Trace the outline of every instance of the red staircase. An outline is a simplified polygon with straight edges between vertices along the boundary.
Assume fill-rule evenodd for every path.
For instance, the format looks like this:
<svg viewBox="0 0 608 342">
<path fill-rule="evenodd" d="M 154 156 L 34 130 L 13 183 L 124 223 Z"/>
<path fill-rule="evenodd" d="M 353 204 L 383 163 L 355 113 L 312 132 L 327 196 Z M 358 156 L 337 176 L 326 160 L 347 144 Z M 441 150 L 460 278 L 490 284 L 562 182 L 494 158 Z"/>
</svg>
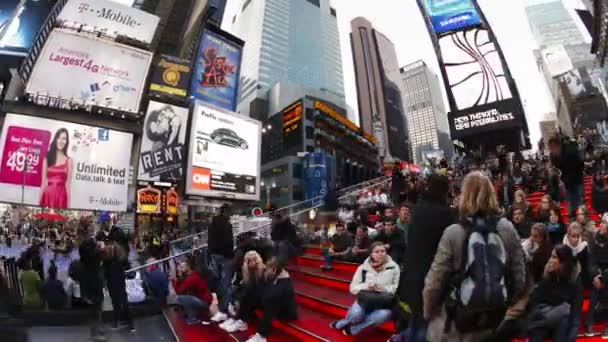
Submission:
<svg viewBox="0 0 608 342">
<path fill-rule="evenodd" d="M 592 207 L 591 197 L 592 195 L 592 186 L 593 181 L 591 176 L 587 176 L 584 180 L 584 202 L 590 210 L 590 219 L 596 222 L 600 220 L 599 213 L 595 213 Z M 541 192 L 535 192 L 527 196 L 528 203 L 529 201 L 532 206 L 533 210 L 536 211 L 539 205 L 541 200 L 545 193 Z M 562 220 L 566 225 L 568 222 L 568 206 L 566 201 L 560 203 L 560 211 Z"/>
</svg>

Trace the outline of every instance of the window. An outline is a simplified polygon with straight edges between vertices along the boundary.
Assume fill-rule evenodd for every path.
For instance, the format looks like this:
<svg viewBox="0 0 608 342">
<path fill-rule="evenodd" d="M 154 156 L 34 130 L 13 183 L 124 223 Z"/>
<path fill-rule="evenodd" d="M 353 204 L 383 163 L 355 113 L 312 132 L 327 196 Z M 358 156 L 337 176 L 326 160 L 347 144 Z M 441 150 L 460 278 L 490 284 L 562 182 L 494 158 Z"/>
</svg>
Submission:
<svg viewBox="0 0 608 342">
<path fill-rule="evenodd" d="M 242 9 L 242 13 L 245 10 L 252 1 L 253 0 L 248 0 L 243 4 Z"/>
<path fill-rule="evenodd" d="M 310 126 L 306 126 L 306 139 L 313 139 L 314 137 L 314 128 Z"/>
<path fill-rule="evenodd" d="M 292 177 L 298 179 L 300 179 L 302 176 L 302 165 L 300 164 L 293 164 Z"/>
<path fill-rule="evenodd" d="M 300 186 L 293 186 L 293 188 L 292 199 L 296 201 L 302 201 L 303 199 L 303 194 L 302 187 Z"/>
<path fill-rule="evenodd" d="M 306 0 L 309 2 L 313 4 L 318 7 L 320 7 L 320 0 Z"/>
<path fill-rule="evenodd" d="M 330 8 L 330 14 L 335 17 L 337 17 L 336 9 L 332 8 Z"/>
<path fill-rule="evenodd" d="M 314 120 L 314 112 L 312 108 L 306 108 L 305 115 L 306 119 L 312 121 Z"/>
</svg>

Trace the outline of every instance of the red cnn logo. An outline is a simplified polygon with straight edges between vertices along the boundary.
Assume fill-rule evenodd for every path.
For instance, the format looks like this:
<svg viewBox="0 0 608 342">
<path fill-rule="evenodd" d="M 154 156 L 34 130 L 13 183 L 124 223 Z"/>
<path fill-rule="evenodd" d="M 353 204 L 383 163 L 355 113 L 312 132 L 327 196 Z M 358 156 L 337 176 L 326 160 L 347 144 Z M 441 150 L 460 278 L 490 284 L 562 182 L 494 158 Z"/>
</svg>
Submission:
<svg viewBox="0 0 608 342">
<path fill-rule="evenodd" d="M 210 190 L 211 175 L 211 171 L 205 168 L 193 167 L 192 180 L 192 184 L 194 189 L 199 190 Z"/>
</svg>

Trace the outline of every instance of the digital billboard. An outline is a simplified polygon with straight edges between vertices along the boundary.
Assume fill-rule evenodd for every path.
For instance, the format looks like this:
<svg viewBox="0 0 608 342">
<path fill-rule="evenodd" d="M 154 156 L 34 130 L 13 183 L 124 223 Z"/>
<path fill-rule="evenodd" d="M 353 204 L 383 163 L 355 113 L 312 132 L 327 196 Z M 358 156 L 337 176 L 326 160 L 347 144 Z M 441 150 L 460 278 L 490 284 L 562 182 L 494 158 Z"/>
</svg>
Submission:
<svg viewBox="0 0 608 342">
<path fill-rule="evenodd" d="M 453 111 L 448 114 L 448 118 L 452 139 L 458 139 L 477 134 L 495 130 L 500 130 L 521 127 L 521 120 L 520 109 L 516 101 L 511 99 L 482 105 L 461 111 Z"/>
<path fill-rule="evenodd" d="M 196 101 L 193 110 L 190 137 L 190 145 L 187 168 L 187 187 L 186 191 L 188 195 L 231 198 L 245 200 L 259 200 L 260 167 L 261 153 L 261 122 L 205 104 L 201 101 Z"/>
<path fill-rule="evenodd" d="M 327 194 L 334 186 L 335 161 L 330 155 L 323 153 L 308 153 L 305 158 L 304 186 L 305 198 L 307 201 L 320 196 L 323 198 L 312 201 L 311 206 L 315 206 L 321 204 Z"/>
<path fill-rule="evenodd" d="M 183 161 L 185 161 L 185 152 L 184 148 L 189 109 L 158 102 L 150 101 L 143 129 L 138 176 L 138 180 L 157 181 L 168 181 L 177 182 L 182 176 Z"/>
<path fill-rule="evenodd" d="M 300 145 L 302 144 L 303 128 L 302 129 L 303 123 L 302 117 L 303 115 L 303 104 L 302 100 L 298 100 L 298 101 L 285 108 L 282 112 L 283 139 L 283 143 L 284 147 L 288 148 Z"/>
<path fill-rule="evenodd" d="M 232 111 L 236 110 L 238 99 L 238 90 L 243 44 L 228 39 L 225 34 L 220 34 L 214 30 L 206 28 L 203 32 L 196 57 L 194 61 L 193 71 L 193 75 L 191 79 L 190 95 L 196 99 L 204 101 L 217 107 Z"/>
<path fill-rule="evenodd" d="M 0 54 L 26 56 L 34 41 L 36 36 L 53 7 L 54 1 L 48 0 L 2 0 L 0 3 Z"/>
<path fill-rule="evenodd" d="M 2 188 L 0 195 L 0 201 L 52 208 L 112 211 L 127 211 L 127 196 L 132 138 L 131 134 L 95 127 L 35 117 L 12 114 L 7 114 L 0 138 L 0 184 Z"/>
<path fill-rule="evenodd" d="M 110 37 L 123 36 L 146 43 L 151 43 L 158 25 L 160 18 L 144 11 L 112 1 L 104 0 L 69 0 L 64 6 L 57 19 L 61 26 L 96 32 L 101 32 Z"/>
<path fill-rule="evenodd" d="M 481 20 L 476 8 L 471 0 L 423 0 L 426 12 L 431 21 L 435 33 L 439 34 L 451 31 L 462 29 L 480 24 Z"/>
<path fill-rule="evenodd" d="M 161 54 L 154 64 L 154 67 L 151 75 L 150 84 L 150 93 L 154 95 L 182 98 L 186 97 L 190 80 L 191 72 L 190 62 L 176 57 Z"/>
<path fill-rule="evenodd" d="M 99 39 L 81 36 L 77 34 L 60 29 L 55 29 L 49 36 L 32 71 L 26 86 L 26 93 L 70 100 L 85 106 L 91 105 L 135 113 L 139 111 L 141 98 L 152 57 L 150 52 Z"/>
</svg>

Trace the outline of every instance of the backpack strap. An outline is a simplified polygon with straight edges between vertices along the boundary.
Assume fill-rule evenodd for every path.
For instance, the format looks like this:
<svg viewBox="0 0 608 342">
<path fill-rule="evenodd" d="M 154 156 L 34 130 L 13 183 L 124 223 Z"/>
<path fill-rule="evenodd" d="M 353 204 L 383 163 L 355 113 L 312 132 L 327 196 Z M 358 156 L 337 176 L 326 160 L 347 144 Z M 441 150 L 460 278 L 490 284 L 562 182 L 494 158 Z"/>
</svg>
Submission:
<svg viewBox="0 0 608 342">
<path fill-rule="evenodd" d="M 362 284 L 365 283 L 366 279 L 367 270 L 363 269 L 362 268 L 361 278 L 361 282 Z"/>
</svg>

